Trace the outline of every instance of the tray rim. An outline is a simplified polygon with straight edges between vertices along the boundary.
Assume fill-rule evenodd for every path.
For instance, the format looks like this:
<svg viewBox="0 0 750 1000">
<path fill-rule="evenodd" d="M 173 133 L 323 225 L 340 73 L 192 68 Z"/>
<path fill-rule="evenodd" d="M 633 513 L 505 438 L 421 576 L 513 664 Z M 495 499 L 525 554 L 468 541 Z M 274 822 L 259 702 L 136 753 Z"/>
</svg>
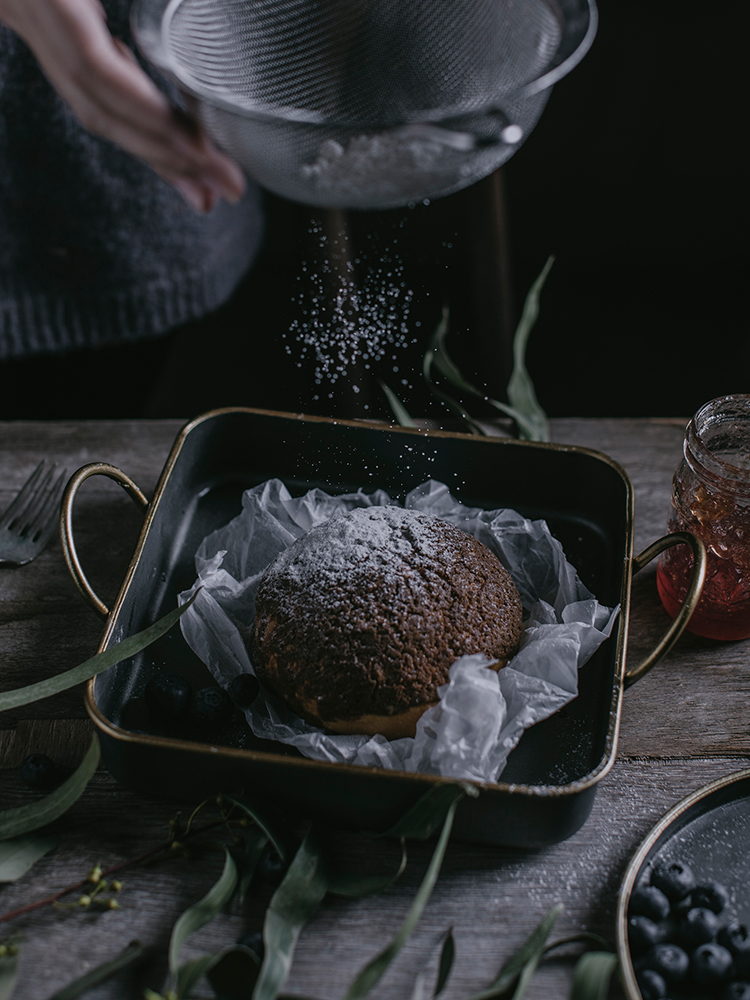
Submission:
<svg viewBox="0 0 750 1000">
<path fill-rule="evenodd" d="M 649 854 L 662 837 L 679 818 L 699 802 L 731 786 L 750 779 L 750 768 L 744 768 L 716 779 L 700 787 L 681 799 L 661 816 L 640 843 L 627 866 L 618 895 L 615 922 L 616 946 L 620 967 L 622 971 L 622 982 L 627 1000 L 642 1000 L 642 995 L 638 987 L 634 968 L 627 941 L 627 911 L 629 900 L 637 878 Z"/>
<path fill-rule="evenodd" d="M 436 429 L 408 428 L 372 421 L 338 418 L 241 406 L 230 406 L 210 410 L 188 421 L 178 432 L 150 500 L 133 554 L 118 593 L 107 618 L 97 653 L 106 649 L 136 571 L 151 525 L 155 518 L 167 484 L 188 436 L 201 424 L 216 417 L 232 413 L 245 413 L 282 419 L 383 431 L 421 438 L 430 437 L 457 439 L 491 447 L 516 447 L 585 454 L 611 467 L 620 477 L 625 488 L 626 504 L 625 548 L 620 585 L 620 624 L 615 655 L 615 673 L 609 709 L 609 720 L 602 758 L 594 770 L 582 778 L 564 785 L 529 785 L 516 783 L 467 781 L 439 776 L 356 765 L 357 774 L 376 776 L 380 779 L 408 780 L 427 788 L 440 783 L 470 784 L 481 790 L 509 795 L 560 798 L 578 794 L 593 787 L 611 770 L 615 762 L 621 715 L 633 566 L 634 510 L 634 491 L 631 479 L 623 467 L 608 455 L 591 448 L 550 442 L 532 442 Z M 96 676 L 87 683 L 84 701 L 86 709 L 97 729 L 116 741 L 160 748 L 247 761 L 270 762 L 280 766 L 303 767 L 350 772 L 352 765 L 294 757 L 263 751 L 214 746 L 209 743 L 133 732 L 116 725 L 105 716 L 95 701 Z"/>
</svg>

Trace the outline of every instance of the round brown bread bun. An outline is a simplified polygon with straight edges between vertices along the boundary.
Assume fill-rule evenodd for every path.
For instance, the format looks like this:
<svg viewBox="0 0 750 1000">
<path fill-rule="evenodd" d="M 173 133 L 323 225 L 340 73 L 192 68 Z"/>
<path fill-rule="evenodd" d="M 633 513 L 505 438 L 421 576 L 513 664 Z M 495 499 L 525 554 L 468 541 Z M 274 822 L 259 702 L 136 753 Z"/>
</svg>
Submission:
<svg viewBox="0 0 750 1000">
<path fill-rule="evenodd" d="M 307 722 L 340 733 L 382 734 L 390 739 L 414 734 L 419 716 L 438 700 L 437 688 L 449 681 L 449 667 L 463 654 L 485 653 L 503 666 L 519 642 L 523 607 L 510 575 L 494 554 L 474 537 L 435 516 L 391 506 L 358 508 L 315 527 L 276 558 L 263 574 L 256 597 L 256 617 L 249 648 L 258 677 Z"/>
</svg>

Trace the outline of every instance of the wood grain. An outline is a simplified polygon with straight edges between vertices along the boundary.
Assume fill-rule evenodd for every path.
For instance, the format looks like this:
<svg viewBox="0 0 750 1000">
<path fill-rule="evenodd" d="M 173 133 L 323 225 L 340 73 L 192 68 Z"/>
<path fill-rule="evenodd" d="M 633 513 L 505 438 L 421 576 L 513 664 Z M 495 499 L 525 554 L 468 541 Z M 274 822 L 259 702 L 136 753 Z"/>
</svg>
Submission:
<svg viewBox="0 0 750 1000">
<path fill-rule="evenodd" d="M 745 708 L 750 687 L 749 643 L 720 644 L 685 634 L 673 651 L 625 695 L 617 764 L 600 785 L 590 820 L 567 842 L 541 851 L 505 851 L 452 842 L 430 904 L 412 939 L 372 995 L 377 1000 L 408 1000 L 418 971 L 435 966 L 441 936 L 453 925 L 458 957 L 444 1000 L 462 1000 L 484 986 L 550 907 L 560 901 L 566 907 L 554 935 L 561 937 L 587 928 L 611 939 L 618 887 L 629 858 L 655 821 L 685 794 L 715 778 L 750 765 L 750 741 Z M 134 937 L 150 945 L 146 960 L 88 994 L 92 1000 L 131 1000 L 164 985 L 165 951 L 172 924 L 181 910 L 200 897 L 218 875 L 222 859 L 215 853 L 193 861 L 177 859 L 153 868 L 135 868 L 125 873 L 119 912 L 44 909 L 0 928 L 0 941 L 11 928 L 24 932 L 20 980 L 13 1000 L 43 1000 L 88 968 L 110 958 Z M 65 568 L 58 542 L 21 570 L 0 569 L 0 684 L 4 690 L 39 679 L 79 663 L 94 652 L 103 624 L 82 601 Z M 17 883 L 0 888 L 2 914 L 82 878 L 95 863 L 112 864 L 162 842 L 175 806 L 141 799 L 119 786 L 102 769 L 73 809 L 55 825 L 60 845 Z M 182 421 L 0 423 L 0 509 L 4 509 L 42 456 L 55 458 L 71 471 L 90 461 L 105 460 L 119 466 L 150 494 Z M 355 902 L 329 898 L 301 937 L 288 988 L 290 994 L 327 1000 L 340 997 L 357 971 L 390 940 L 406 912 L 429 858 L 430 846 L 415 845 L 405 877 L 383 895 Z M 664 532 L 672 473 L 679 459 L 685 420 L 565 420 L 552 421 L 552 440 L 602 450 L 623 465 L 636 487 L 636 551 Z M 31 800 L 34 794 L 21 787 L 15 769 L 26 752 L 46 749 L 70 768 L 81 758 L 91 731 L 78 689 L 0 718 L 3 808 Z M 84 484 L 76 511 L 76 532 L 81 558 L 98 593 L 111 601 L 126 568 L 143 516 L 115 484 L 97 479 Z M 634 578 L 629 661 L 649 650 L 669 622 L 655 592 L 653 567 Z M 264 900 L 253 897 L 243 912 L 231 911 L 194 936 L 185 948 L 185 958 L 220 948 L 260 921 Z M 573 959 L 559 956 L 540 968 L 526 996 L 531 1000 L 564 999 L 569 989 Z M 335 835 L 335 849 L 348 861 L 387 871 L 395 859 L 392 846 Z M 616 983 L 609 996 L 622 996 Z"/>
</svg>

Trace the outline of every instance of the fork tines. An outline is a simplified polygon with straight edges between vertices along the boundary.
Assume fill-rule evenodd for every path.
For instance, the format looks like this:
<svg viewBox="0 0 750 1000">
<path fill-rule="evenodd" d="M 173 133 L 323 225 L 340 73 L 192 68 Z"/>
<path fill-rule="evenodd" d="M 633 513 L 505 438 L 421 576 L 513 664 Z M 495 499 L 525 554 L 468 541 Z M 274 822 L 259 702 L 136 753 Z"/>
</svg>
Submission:
<svg viewBox="0 0 750 1000">
<path fill-rule="evenodd" d="M 64 488 L 66 473 L 64 468 L 53 483 L 55 473 L 58 468 L 57 463 L 48 464 L 45 458 L 39 464 L 0 519 L 0 531 L 5 529 L 29 542 L 36 542 L 46 530 L 54 530 L 55 517 Z"/>
</svg>

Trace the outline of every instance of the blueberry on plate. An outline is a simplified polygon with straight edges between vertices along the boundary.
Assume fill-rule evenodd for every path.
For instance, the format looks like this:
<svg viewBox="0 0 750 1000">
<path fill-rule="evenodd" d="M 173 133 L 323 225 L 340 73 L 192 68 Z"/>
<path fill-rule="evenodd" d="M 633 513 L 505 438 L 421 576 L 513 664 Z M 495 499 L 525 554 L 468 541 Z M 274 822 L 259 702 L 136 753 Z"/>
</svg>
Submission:
<svg viewBox="0 0 750 1000">
<path fill-rule="evenodd" d="M 729 901 L 729 892 L 721 883 L 714 881 L 709 881 L 698 884 L 692 891 L 691 898 L 693 907 L 708 908 L 716 914 L 722 913 Z"/>
<path fill-rule="evenodd" d="M 686 952 L 676 944 L 668 943 L 654 945 L 639 963 L 639 968 L 652 970 L 656 972 L 666 981 L 673 983 L 682 981 L 687 974 L 690 964 L 690 960 Z"/>
<path fill-rule="evenodd" d="M 146 685 L 144 695 L 147 703 L 152 710 L 164 719 L 175 719 L 180 717 L 186 710 L 190 701 L 191 689 L 189 682 L 179 673 L 172 671 L 161 670 L 150 678 Z"/>
<path fill-rule="evenodd" d="M 713 910 L 702 907 L 694 907 L 686 912 L 680 921 L 678 931 L 680 941 L 690 949 L 709 942 L 715 939 L 720 926 L 719 918 Z"/>
<path fill-rule="evenodd" d="M 721 1000 L 750 1000 L 750 982 L 741 982 L 737 981 L 726 985 L 721 995 Z"/>
<path fill-rule="evenodd" d="M 249 708 L 258 696 L 260 689 L 260 685 L 256 677 L 251 674 L 240 674 L 231 681 L 228 687 L 228 692 L 231 699 L 236 706 L 241 709 Z"/>
<path fill-rule="evenodd" d="M 663 924 L 655 922 L 648 917 L 639 914 L 628 918 L 628 937 L 631 950 L 636 953 L 641 953 L 663 942 L 667 934 L 666 929 Z"/>
<path fill-rule="evenodd" d="M 661 890 L 672 903 L 683 899 L 694 890 L 696 882 L 692 871 L 686 863 L 678 861 L 662 862 L 656 865 L 651 875 L 651 885 Z"/>
<path fill-rule="evenodd" d="M 212 729 L 225 724 L 232 716 L 234 707 L 230 697 L 225 690 L 217 686 L 208 686 L 197 691 L 192 700 L 190 708 L 191 719 L 201 728 Z"/>
<path fill-rule="evenodd" d="M 629 905 L 629 914 L 633 916 L 638 915 L 647 917 L 654 921 L 658 922 L 667 918 L 670 912 L 670 902 L 666 895 L 658 888 L 652 885 L 638 887 L 632 892 Z"/>
<path fill-rule="evenodd" d="M 693 953 L 690 962 L 690 971 L 695 982 L 704 985 L 714 985 L 724 981 L 732 966 L 732 955 L 727 949 L 717 943 L 708 943 L 699 946 Z"/>
<path fill-rule="evenodd" d="M 34 753 L 24 758 L 19 767 L 19 777 L 26 786 L 35 790 L 41 790 L 49 788 L 55 783 L 57 775 L 55 765 L 50 757 L 42 753 Z"/>
<path fill-rule="evenodd" d="M 642 1000 L 662 1000 L 667 997 L 667 985 L 663 977 L 657 972 L 649 968 L 644 968 L 636 973 L 636 979 L 642 996 Z"/>
</svg>

